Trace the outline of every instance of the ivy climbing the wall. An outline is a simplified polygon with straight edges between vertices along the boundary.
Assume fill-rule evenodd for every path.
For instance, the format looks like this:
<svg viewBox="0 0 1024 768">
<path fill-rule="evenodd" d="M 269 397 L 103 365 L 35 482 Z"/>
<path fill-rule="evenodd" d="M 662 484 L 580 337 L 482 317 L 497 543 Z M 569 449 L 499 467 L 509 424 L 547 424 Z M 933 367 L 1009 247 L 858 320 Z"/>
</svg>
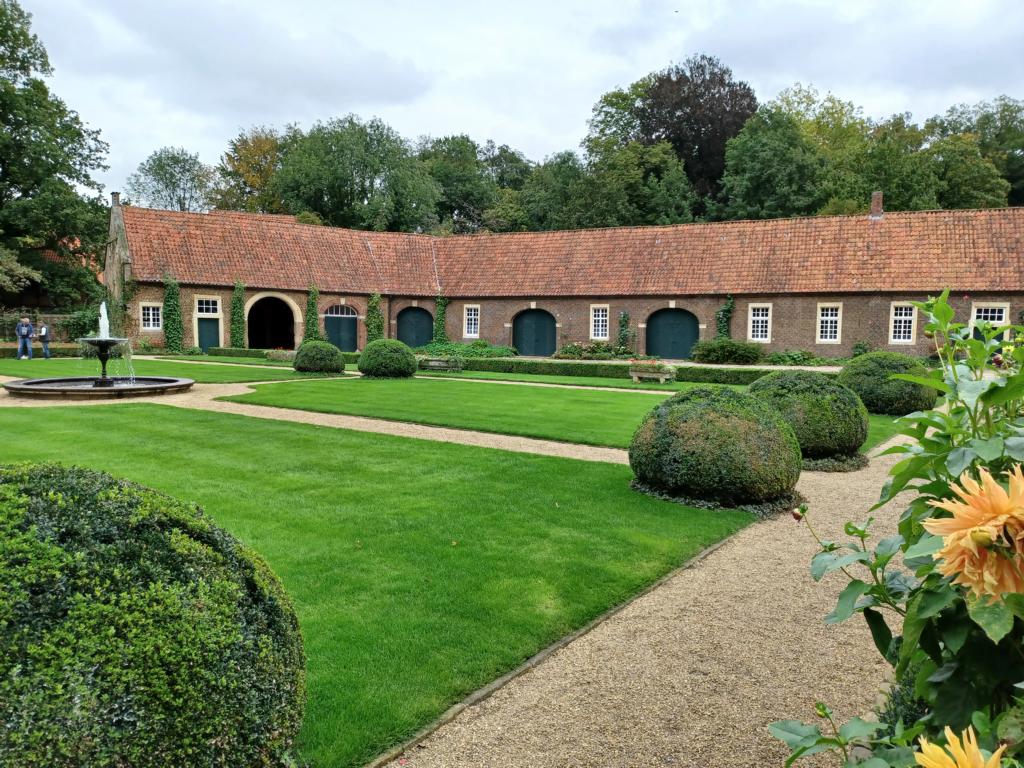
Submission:
<svg viewBox="0 0 1024 768">
<path fill-rule="evenodd" d="M 384 320 L 381 308 L 381 297 L 379 293 L 373 293 L 369 298 L 368 302 L 365 322 L 366 330 L 367 344 L 374 341 L 384 338 Z"/>
<path fill-rule="evenodd" d="M 731 338 L 731 320 L 735 306 L 734 298 L 730 295 L 716 313 L 716 326 L 717 338 Z"/>
<path fill-rule="evenodd" d="M 435 309 L 433 327 L 433 336 L 432 341 L 435 343 L 446 343 L 450 341 L 446 332 L 446 309 L 449 302 L 444 296 L 438 295 L 435 300 Z"/>
<path fill-rule="evenodd" d="M 169 275 L 165 275 L 163 280 L 164 288 L 163 316 L 165 347 L 168 353 L 181 353 L 183 349 L 183 323 L 181 310 L 180 287 L 177 281 Z"/>
<path fill-rule="evenodd" d="M 307 303 L 305 315 L 305 327 L 303 340 L 322 340 L 322 336 L 319 328 L 319 292 L 317 286 L 310 286 L 307 299 Z"/>
<path fill-rule="evenodd" d="M 246 347 L 244 305 L 244 295 L 245 285 L 240 281 L 235 281 L 230 306 L 230 346 L 236 348 Z"/>
</svg>

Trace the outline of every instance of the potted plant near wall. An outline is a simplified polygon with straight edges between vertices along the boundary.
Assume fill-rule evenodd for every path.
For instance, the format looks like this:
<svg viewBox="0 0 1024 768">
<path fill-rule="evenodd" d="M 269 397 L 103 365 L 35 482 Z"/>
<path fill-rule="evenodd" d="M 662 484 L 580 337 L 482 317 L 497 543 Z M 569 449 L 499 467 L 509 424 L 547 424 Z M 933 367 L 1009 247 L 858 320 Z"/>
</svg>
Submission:
<svg viewBox="0 0 1024 768">
<path fill-rule="evenodd" d="M 675 376 L 674 368 L 658 359 L 646 359 L 634 358 L 629 360 L 629 372 L 633 382 L 638 383 L 642 381 L 656 381 L 662 383 L 673 380 Z"/>
</svg>

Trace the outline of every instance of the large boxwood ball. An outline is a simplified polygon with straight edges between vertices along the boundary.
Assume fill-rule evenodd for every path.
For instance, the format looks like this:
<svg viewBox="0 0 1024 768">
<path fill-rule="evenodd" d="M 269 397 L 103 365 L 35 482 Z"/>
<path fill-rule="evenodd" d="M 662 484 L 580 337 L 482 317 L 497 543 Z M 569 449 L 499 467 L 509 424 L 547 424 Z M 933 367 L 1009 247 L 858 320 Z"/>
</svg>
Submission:
<svg viewBox="0 0 1024 768">
<path fill-rule="evenodd" d="M 777 410 L 752 395 L 726 388 L 701 387 L 677 394 L 655 408 L 645 419 L 634 435 L 629 451 L 630 464 L 638 480 L 653 489 L 675 496 L 713 501 L 727 505 L 757 503 L 779 499 L 792 491 L 799 477 L 802 463 L 800 449 L 792 429 Z"/>
<path fill-rule="evenodd" d="M 293 365 L 294 369 L 301 372 L 336 373 L 343 373 L 345 368 L 342 354 L 339 348 L 330 342 L 318 340 L 307 340 L 302 343 L 295 354 Z"/>
<path fill-rule="evenodd" d="M 416 358 L 410 347 L 404 343 L 395 339 L 381 339 L 369 343 L 361 354 L 358 363 L 358 370 L 367 376 L 378 378 L 401 378 L 413 376 L 417 368 Z"/>
<path fill-rule="evenodd" d="M 301 723 L 305 696 L 304 653 L 295 612 L 280 583 L 261 558 L 215 524 L 196 507 L 141 486 L 89 470 L 48 465 L 0 466 L 0 764 L 8 768 L 124 768 L 166 768 L 170 766 L 236 766 L 248 768 L 292 765 L 291 745 Z"/>
<path fill-rule="evenodd" d="M 850 389 L 836 382 L 833 378 L 818 372 L 802 371 L 779 371 L 768 374 L 751 384 L 749 392 L 777 408 L 793 429 L 805 458 L 823 458 L 855 455 L 867 437 L 868 427 L 868 412 L 858 396 Z"/>
<path fill-rule="evenodd" d="M 927 376 L 927 369 L 918 359 L 895 352 L 877 351 L 858 356 L 844 366 L 838 378 L 839 383 L 853 390 L 861 399 L 871 413 L 902 416 L 915 411 L 930 409 L 934 407 L 938 397 L 937 391 L 924 385 L 890 378 L 895 374 L 909 374 L 917 376 Z"/>
</svg>

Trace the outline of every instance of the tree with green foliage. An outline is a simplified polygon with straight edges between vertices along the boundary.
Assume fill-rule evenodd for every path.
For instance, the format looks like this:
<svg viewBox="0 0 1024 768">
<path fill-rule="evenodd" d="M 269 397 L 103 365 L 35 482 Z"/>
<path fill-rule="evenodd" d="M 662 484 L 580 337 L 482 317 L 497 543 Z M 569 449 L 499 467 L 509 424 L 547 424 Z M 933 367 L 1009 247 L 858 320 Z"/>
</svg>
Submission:
<svg viewBox="0 0 1024 768">
<path fill-rule="evenodd" d="M 287 145 L 296 132 L 291 127 L 283 134 L 276 129 L 263 126 L 256 126 L 241 132 L 231 140 L 216 169 L 217 179 L 209 197 L 213 208 L 264 213 L 282 213 L 285 209 L 283 203 L 271 188 L 271 180 L 279 168 Z"/>
<path fill-rule="evenodd" d="M 100 140 L 99 132 L 86 127 L 76 113 L 50 91 L 45 79 L 53 73 L 44 47 L 31 30 L 31 16 L 14 0 L 0 0 L 0 172 L 0 290 L 16 292 L 33 282 L 55 292 L 54 300 L 67 307 L 95 299 L 99 289 L 94 276 L 85 265 L 101 250 L 106 239 L 107 219 L 92 172 L 105 169 L 106 144 Z M 93 191 L 92 197 L 83 197 L 77 189 Z M 43 251 L 50 251 L 51 258 L 43 259 Z"/>
<path fill-rule="evenodd" d="M 483 212 L 481 222 L 483 228 L 493 232 L 502 232 L 525 231 L 529 229 L 531 221 L 522 201 L 522 195 L 519 190 L 508 188 L 498 188 L 495 204 Z"/>
<path fill-rule="evenodd" d="M 418 152 L 418 157 L 441 190 L 441 196 L 437 203 L 437 214 L 442 223 L 449 222 L 453 232 L 472 232 L 480 228 L 484 211 L 494 204 L 497 194 L 497 185 L 483 162 L 481 148 L 465 134 L 423 141 Z"/>
<path fill-rule="evenodd" d="M 165 347 L 168 353 L 181 353 L 183 349 L 183 341 L 184 333 L 179 284 L 171 275 L 165 275 L 163 279 L 164 288 L 163 311 L 163 324 Z"/>
<path fill-rule="evenodd" d="M 235 280 L 230 305 L 230 346 L 234 348 L 246 348 L 246 331 L 244 307 L 245 286 L 242 282 Z"/>
<path fill-rule="evenodd" d="M 992 162 L 981 154 L 977 137 L 972 134 L 955 134 L 932 141 L 925 152 L 931 159 L 940 184 L 938 195 L 940 206 L 945 209 L 986 208 L 1007 206 L 1011 186 Z"/>
<path fill-rule="evenodd" d="M 520 202 L 529 222 L 528 230 L 548 230 L 571 229 L 576 227 L 575 194 L 577 186 L 587 171 L 577 153 L 566 151 L 552 156 L 536 167 L 526 181 L 519 195 Z"/>
<path fill-rule="evenodd" d="M 398 133 L 378 119 L 363 122 L 353 114 L 343 118 L 315 124 L 308 132 L 294 137 L 270 185 L 274 195 L 280 196 L 287 210 L 296 213 L 307 211 L 316 212 L 328 225 L 382 231 L 406 231 L 429 230 L 437 223 L 436 208 L 442 192 L 422 162 L 414 156 L 409 145 Z"/>
<path fill-rule="evenodd" d="M 520 152 L 504 144 L 499 146 L 489 139 L 479 150 L 479 158 L 491 180 L 498 189 L 521 190 L 534 165 Z"/>
<path fill-rule="evenodd" d="M 375 291 L 368 299 L 365 322 L 367 343 L 384 338 L 384 319 L 381 307 L 381 295 Z"/>
<path fill-rule="evenodd" d="M 201 161 L 198 154 L 179 147 L 164 147 L 155 151 L 142 162 L 126 182 L 126 191 L 139 203 L 148 207 L 187 212 L 201 212 L 210 209 L 215 175 L 214 169 Z"/>
<path fill-rule="evenodd" d="M 315 285 L 309 287 L 305 315 L 305 324 L 303 340 L 322 340 L 322 335 L 320 331 L 319 310 L 319 290 Z"/>
<path fill-rule="evenodd" d="M 725 170 L 722 180 L 722 203 L 718 210 L 718 217 L 729 219 L 764 219 L 814 214 L 824 202 L 823 193 L 824 159 L 804 133 L 794 117 L 774 107 L 762 107 L 727 145 Z"/>
</svg>

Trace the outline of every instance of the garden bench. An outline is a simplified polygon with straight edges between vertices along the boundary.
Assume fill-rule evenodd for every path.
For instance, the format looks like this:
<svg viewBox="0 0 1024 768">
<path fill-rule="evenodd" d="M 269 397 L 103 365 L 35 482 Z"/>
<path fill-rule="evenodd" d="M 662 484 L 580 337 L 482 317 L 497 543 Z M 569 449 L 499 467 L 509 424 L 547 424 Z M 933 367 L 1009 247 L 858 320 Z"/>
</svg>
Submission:
<svg viewBox="0 0 1024 768">
<path fill-rule="evenodd" d="M 672 371 L 645 370 L 631 369 L 630 375 L 634 383 L 639 383 L 642 381 L 656 381 L 661 384 L 671 380 L 675 377 Z"/>
<path fill-rule="evenodd" d="M 462 360 L 458 358 L 420 358 L 419 365 L 420 370 L 460 371 L 463 367 Z"/>
</svg>

